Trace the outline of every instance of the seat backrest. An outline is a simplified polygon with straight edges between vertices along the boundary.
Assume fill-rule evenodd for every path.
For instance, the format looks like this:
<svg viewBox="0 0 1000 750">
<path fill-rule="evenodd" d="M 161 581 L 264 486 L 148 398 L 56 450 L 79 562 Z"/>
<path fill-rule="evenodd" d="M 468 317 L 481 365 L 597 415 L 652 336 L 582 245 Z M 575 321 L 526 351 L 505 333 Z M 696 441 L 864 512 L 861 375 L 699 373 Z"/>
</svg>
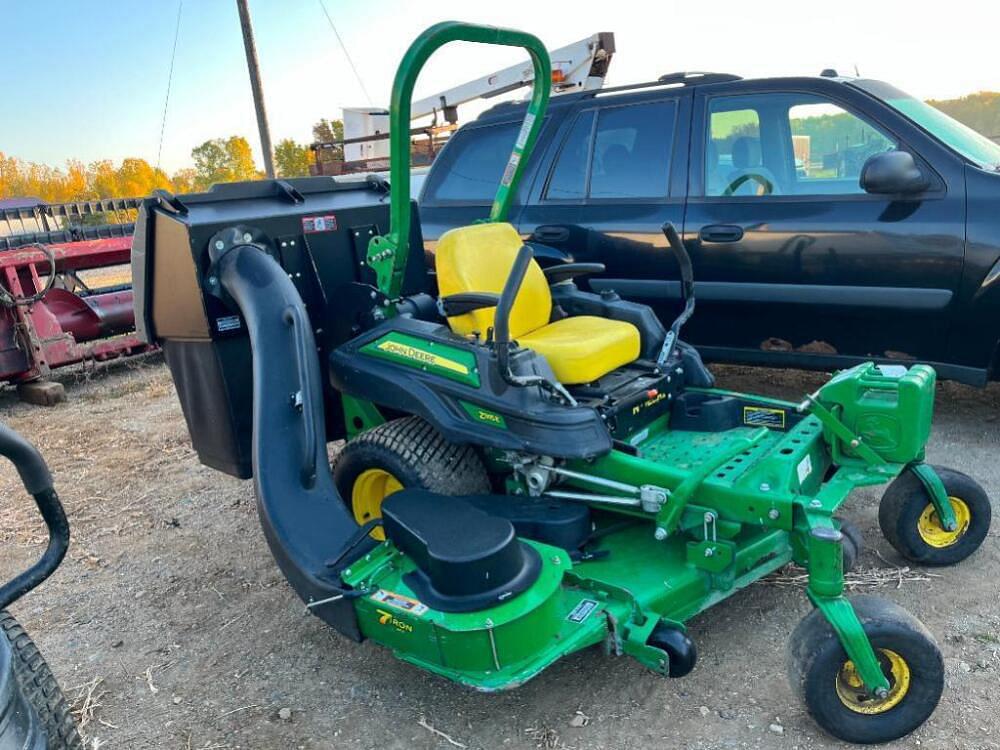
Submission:
<svg viewBox="0 0 1000 750">
<path fill-rule="evenodd" d="M 761 147 L 759 139 L 747 136 L 742 136 L 735 139 L 732 144 L 732 156 L 733 166 L 738 169 L 746 169 L 754 167 L 761 166 L 762 162 L 761 157 Z"/>
<path fill-rule="evenodd" d="M 435 250 L 435 261 L 439 293 L 443 296 L 465 292 L 480 292 L 501 293 L 512 268 L 516 256 L 523 242 L 515 229 L 508 223 L 484 223 L 452 229 L 441 236 Z M 535 330 L 549 323 L 551 314 L 552 302 L 547 280 L 538 264 L 532 259 L 510 316 L 510 335 L 515 338 Z M 447 319 L 453 332 L 465 335 L 478 331 L 483 337 L 494 323 L 495 308 L 487 308 Z"/>
</svg>

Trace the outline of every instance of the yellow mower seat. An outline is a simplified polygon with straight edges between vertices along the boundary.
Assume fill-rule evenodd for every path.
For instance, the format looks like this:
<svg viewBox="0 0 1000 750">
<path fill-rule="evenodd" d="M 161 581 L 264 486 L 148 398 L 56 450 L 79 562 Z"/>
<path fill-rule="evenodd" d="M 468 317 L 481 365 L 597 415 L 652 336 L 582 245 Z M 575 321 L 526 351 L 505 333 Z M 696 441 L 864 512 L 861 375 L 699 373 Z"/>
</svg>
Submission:
<svg viewBox="0 0 1000 750">
<path fill-rule="evenodd" d="M 532 259 L 510 316 L 510 335 L 522 345 L 544 356 L 559 381 L 567 385 L 591 382 L 613 370 L 638 358 L 640 351 L 640 335 L 638 329 L 630 323 L 593 316 L 575 316 L 551 322 L 552 301 L 548 283 L 540 267 Z M 509 223 L 486 223 L 453 229 L 441 236 L 435 251 L 438 286 L 441 296 L 467 292 L 501 293 L 523 241 Z M 451 329 L 458 334 L 467 335 L 475 331 L 485 335 L 494 322 L 495 308 L 487 308 L 448 318 Z"/>
</svg>

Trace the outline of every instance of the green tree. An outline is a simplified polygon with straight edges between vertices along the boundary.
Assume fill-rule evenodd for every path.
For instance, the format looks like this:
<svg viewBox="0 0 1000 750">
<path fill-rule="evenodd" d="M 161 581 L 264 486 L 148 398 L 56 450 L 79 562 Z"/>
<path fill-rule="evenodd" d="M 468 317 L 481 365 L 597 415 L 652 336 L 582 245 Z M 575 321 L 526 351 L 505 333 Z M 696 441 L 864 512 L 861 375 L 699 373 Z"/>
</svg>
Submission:
<svg viewBox="0 0 1000 750">
<path fill-rule="evenodd" d="M 229 168 L 224 139 L 212 139 L 194 148 L 191 153 L 195 166 L 196 177 L 195 184 L 198 189 L 206 189 L 216 183 L 231 181 L 231 173 Z"/>
<path fill-rule="evenodd" d="M 251 149 L 246 139 L 240 136 L 233 136 L 227 139 L 218 138 L 207 141 L 192 150 L 192 155 L 195 165 L 195 187 L 200 190 L 204 190 L 217 183 L 260 179 L 260 174 L 253 160 Z"/>
<path fill-rule="evenodd" d="M 316 142 L 331 142 L 343 140 L 344 134 L 344 128 L 342 120 L 328 120 L 324 118 L 317 122 L 312 129 L 313 136 Z"/>
<path fill-rule="evenodd" d="M 313 136 L 316 143 L 329 143 L 342 141 L 344 137 L 344 128 L 342 120 L 328 120 L 324 118 L 317 122 L 312 129 Z M 339 145 L 333 148 L 317 149 L 316 157 L 320 162 L 337 161 L 343 161 L 343 148 Z"/>
<path fill-rule="evenodd" d="M 277 143 L 275 150 L 275 163 L 279 177 L 292 177 L 307 176 L 309 172 L 309 156 L 310 150 L 304 145 L 297 144 L 294 140 L 287 138 Z"/>
<path fill-rule="evenodd" d="M 979 92 L 961 98 L 949 100 L 930 100 L 928 103 L 984 135 L 996 140 L 1000 138 L 1000 92 Z"/>
</svg>

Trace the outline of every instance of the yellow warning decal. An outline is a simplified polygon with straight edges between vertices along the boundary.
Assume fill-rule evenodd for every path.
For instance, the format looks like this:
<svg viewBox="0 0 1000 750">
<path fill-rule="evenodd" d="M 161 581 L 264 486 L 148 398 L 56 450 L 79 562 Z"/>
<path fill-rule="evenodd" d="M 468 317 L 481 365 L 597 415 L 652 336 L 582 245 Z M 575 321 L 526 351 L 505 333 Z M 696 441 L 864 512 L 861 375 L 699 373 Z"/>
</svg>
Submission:
<svg viewBox="0 0 1000 750">
<path fill-rule="evenodd" d="M 743 423 L 748 426 L 759 426 L 780 429 L 785 429 L 786 423 L 786 413 L 784 409 L 750 406 L 743 406 Z"/>
<path fill-rule="evenodd" d="M 378 343 L 377 348 L 381 351 L 432 366 L 465 375 L 469 374 L 469 369 L 465 365 L 416 347 L 389 340 Z"/>
</svg>

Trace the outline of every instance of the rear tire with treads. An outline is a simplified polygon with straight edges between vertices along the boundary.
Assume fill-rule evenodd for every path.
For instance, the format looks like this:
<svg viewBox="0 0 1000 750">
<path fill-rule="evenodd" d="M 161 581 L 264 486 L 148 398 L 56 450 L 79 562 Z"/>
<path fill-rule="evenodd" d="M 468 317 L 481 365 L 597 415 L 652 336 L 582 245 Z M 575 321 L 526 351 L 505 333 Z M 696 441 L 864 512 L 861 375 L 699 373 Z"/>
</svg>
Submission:
<svg viewBox="0 0 1000 750">
<path fill-rule="evenodd" d="M 491 492 L 488 476 L 481 459 L 473 447 L 449 442 L 429 423 L 415 415 L 385 423 L 361 434 L 346 445 L 333 463 L 334 481 L 341 496 L 360 524 L 380 515 L 381 500 L 399 488 L 415 488 L 448 495 L 485 494 Z M 380 528 L 371 535 L 380 540 L 384 538 Z"/>
<path fill-rule="evenodd" d="M 10 646 L 15 677 L 25 698 L 37 714 L 48 740 L 47 750 L 84 750 L 84 745 L 66 699 L 55 677 L 31 638 L 14 617 L 5 611 L 0 611 L 0 637 L 6 638 Z"/>
</svg>

